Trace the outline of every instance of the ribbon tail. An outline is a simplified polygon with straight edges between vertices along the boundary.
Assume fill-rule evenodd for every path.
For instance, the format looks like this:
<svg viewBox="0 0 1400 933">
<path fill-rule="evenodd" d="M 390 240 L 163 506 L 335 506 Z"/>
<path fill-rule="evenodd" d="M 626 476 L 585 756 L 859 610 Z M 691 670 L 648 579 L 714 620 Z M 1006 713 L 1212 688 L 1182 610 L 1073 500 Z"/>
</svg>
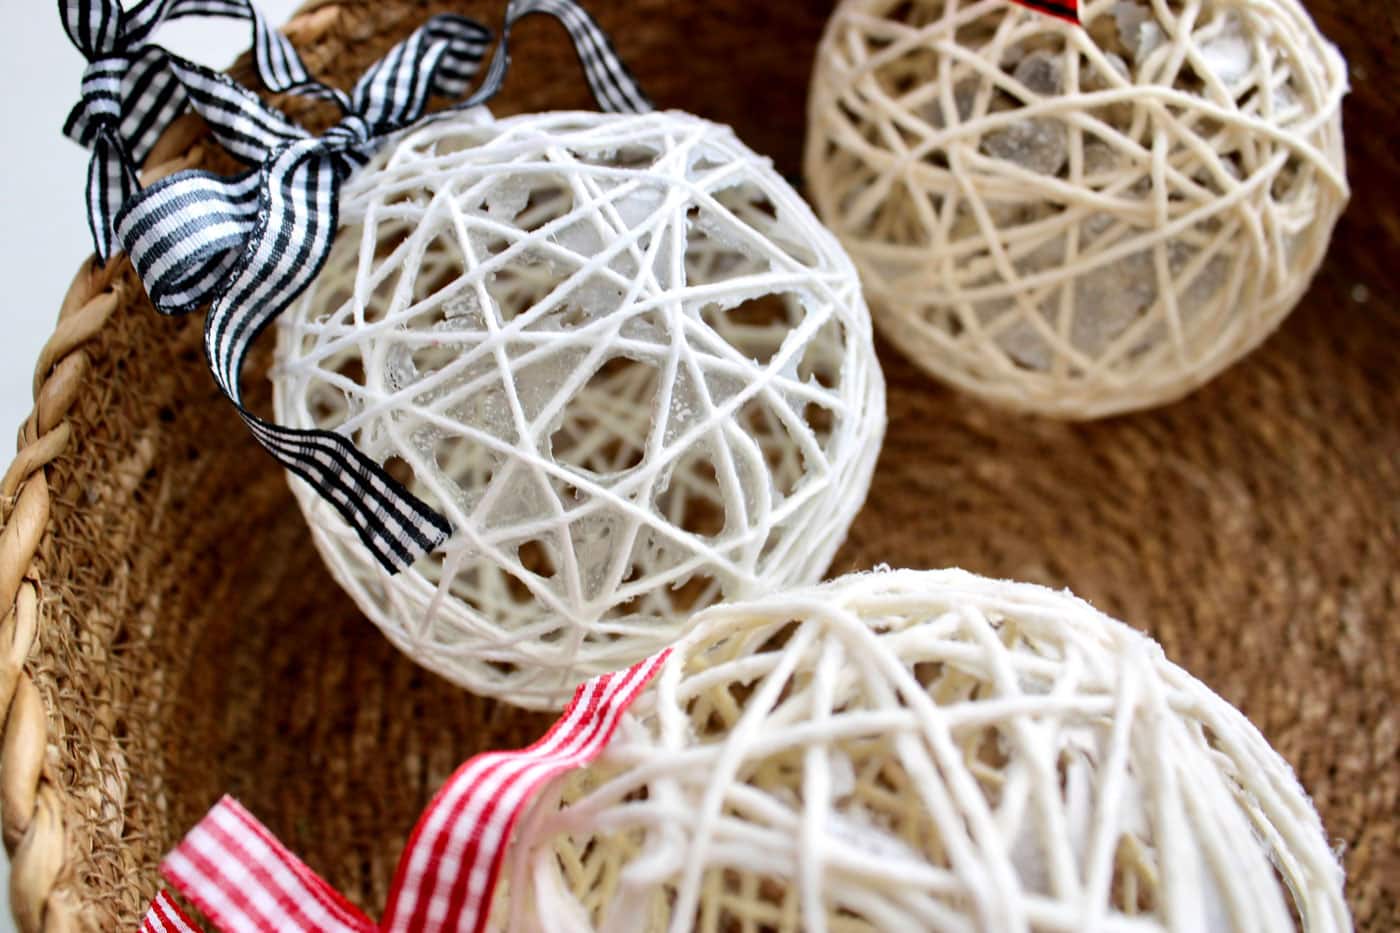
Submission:
<svg viewBox="0 0 1400 933">
<path fill-rule="evenodd" d="M 561 717 L 543 738 L 525 750 L 487 753 L 472 758 L 456 771 L 425 809 L 400 861 L 381 929 L 388 933 L 439 933 L 448 929 L 481 933 L 485 929 L 508 844 L 515 827 L 535 795 L 552 779 L 594 760 L 609 743 L 628 707 L 661 667 L 671 651 L 667 649 L 626 670 L 603 675 L 581 685 Z"/>
<path fill-rule="evenodd" d="M 448 520 L 406 489 L 348 439 L 331 431 L 289 428 L 261 419 L 236 402 L 239 412 L 257 440 L 282 466 L 306 481 L 348 523 L 375 559 L 390 573 L 399 572 L 446 541 L 452 530 Z"/>
<path fill-rule="evenodd" d="M 291 42 L 272 27 L 251 0 L 145 0 L 126 12 L 122 39 L 130 48 L 145 41 L 164 23 L 178 19 L 197 16 L 226 18 L 247 21 L 251 26 L 253 57 L 257 72 L 264 85 L 274 93 L 294 93 L 336 101 L 344 109 L 349 101 L 343 93 L 312 78 Z"/>
<path fill-rule="evenodd" d="M 88 222 L 96 255 L 104 265 L 113 253 L 115 219 L 122 206 L 137 190 L 138 182 L 134 172 L 127 162 L 123 148 L 106 133 L 101 133 L 94 142 L 88 169 L 86 194 Z"/>
<path fill-rule="evenodd" d="M 194 921 L 181 909 L 167 891 L 161 891 L 153 900 L 142 920 L 138 933 L 202 933 Z"/>
<path fill-rule="evenodd" d="M 136 195 L 117 219 L 118 234 L 158 311 L 177 315 L 210 304 L 205 323 L 205 352 L 215 379 L 257 439 L 283 466 L 309 483 L 348 522 L 381 565 L 398 572 L 445 541 L 452 531 L 449 521 L 412 494 L 346 438 L 328 431 L 288 428 L 257 417 L 243 405 L 239 378 L 245 358 L 258 337 L 310 282 L 323 265 L 336 232 L 339 182 L 348 169 L 341 158 L 322 151 L 319 141 L 307 140 L 282 148 L 264 167 L 228 179 L 194 170 L 168 177 Z"/>
<path fill-rule="evenodd" d="M 170 884 L 192 902 L 217 927 L 225 931 L 273 930 L 290 933 L 374 933 L 376 925 L 280 843 L 265 827 L 234 799 L 225 795 L 162 862 L 160 870 Z"/>
<path fill-rule="evenodd" d="M 90 59 L 115 49 L 122 32 L 123 14 L 118 0 L 58 0 L 57 5 L 63 27 L 71 42 Z"/>
<path fill-rule="evenodd" d="M 304 479 L 346 519 L 381 565 L 392 572 L 403 569 L 446 540 L 451 532 L 450 522 L 419 499 L 346 438 L 328 431 L 287 428 L 258 418 L 243 405 L 239 378 L 246 356 L 259 335 L 316 278 L 328 255 L 337 229 L 339 184 L 348 167 L 338 156 L 324 152 L 318 140 L 307 140 L 284 148 L 267 163 L 257 186 L 256 226 L 240 251 L 205 320 L 205 349 L 215 380 L 237 408 L 259 442 L 285 467 Z M 170 220 L 179 223 L 179 211 Z"/>
</svg>

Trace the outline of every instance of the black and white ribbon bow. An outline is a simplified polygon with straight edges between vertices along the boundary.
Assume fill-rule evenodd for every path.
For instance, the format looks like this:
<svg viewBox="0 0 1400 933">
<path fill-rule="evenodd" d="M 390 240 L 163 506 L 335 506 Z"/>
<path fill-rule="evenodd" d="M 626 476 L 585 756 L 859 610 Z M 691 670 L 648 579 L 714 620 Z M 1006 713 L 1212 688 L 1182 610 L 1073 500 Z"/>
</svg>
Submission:
<svg viewBox="0 0 1400 933">
<path fill-rule="evenodd" d="M 80 100 L 66 119 L 63 133 L 92 150 L 87 182 L 87 210 L 96 253 L 105 263 L 113 249 L 113 223 L 117 210 L 139 189 L 136 173 L 162 131 L 187 107 L 187 96 L 171 65 L 172 55 L 147 40 L 165 22 L 191 16 L 211 16 L 245 20 L 251 22 L 255 64 L 265 85 L 273 92 L 292 92 L 336 99 L 344 95 L 311 79 L 294 48 L 285 37 L 270 28 L 249 0 L 145 0 L 126 10 L 115 0 L 60 0 L 59 7 L 65 31 L 89 63 L 84 73 Z"/>
<path fill-rule="evenodd" d="M 328 255 L 337 226 L 338 187 L 390 133 L 420 119 L 431 95 L 461 96 L 478 67 L 490 38 L 485 28 L 460 16 L 435 16 L 368 71 L 350 93 L 342 121 L 318 138 L 310 135 L 226 77 L 169 55 L 169 62 L 191 104 L 230 153 L 256 167 L 228 179 L 198 170 L 178 173 L 132 196 L 116 217 L 116 231 L 158 310 L 171 315 L 210 304 L 205 326 L 205 349 L 214 377 L 262 445 L 333 504 L 384 567 L 398 571 L 443 542 L 452 531 L 446 519 L 414 496 L 343 436 L 329 431 L 289 429 L 253 415 L 243 404 L 238 375 L 256 337 L 315 279 Z M 512 0 L 502 38 L 480 89 L 451 109 L 469 108 L 488 101 L 501 87 L 508 65 L 507 39 L 511 25 L 533 12 L 551 14 L 564 24 L 574 42 L 591 88 L 605 110 L 640 113 L 651 107 L 593 19 L 570 0 Z"/>
</svg>

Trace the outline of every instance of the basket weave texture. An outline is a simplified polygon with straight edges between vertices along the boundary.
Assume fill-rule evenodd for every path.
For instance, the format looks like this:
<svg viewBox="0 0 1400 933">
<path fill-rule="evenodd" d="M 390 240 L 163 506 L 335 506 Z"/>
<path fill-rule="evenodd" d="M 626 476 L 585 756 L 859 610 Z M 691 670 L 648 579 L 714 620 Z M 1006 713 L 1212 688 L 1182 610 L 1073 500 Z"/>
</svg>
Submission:
<svg viewBox="0 0 1400 933">
<path fill-rule="evenodd" d="M 7 708 L 0 780 L 0 815 L 12 860 L 12 906 L 22 930 L 131 929 L 158 886 L 157 860 L 224 791 L 234 794 L 351 899 L 377 914 L 408 831 L 434 788 L 471 752 L 531 741 L 547 720 L 467 695 L 403 659 L 354 608 L 321 567 L 279 468 L 255 446 L 203 367 L 199 319 L 156 316 L 124 257 L 105 267 L 80 269 L 36 369 L 34 413 L 20 430 L 19 455 L 1 483 L 0 708 Z M 1297 769 L 1334 840 L 1345 847 L 1349 899 L 1359 930 L 1400 928 L 1400 457 L 1400 266 L 1393 259 L 1400 232 L 1400 159 L 1383 131 L 1400 113 L 1386 64 L 1400 59 L 1400 7 L 1353 0 L 1314 0 L 1311 12 L 1352 63 L 1354 90 L 1346 105 L 1354 197 L 1326 264 L 1302 306 L 1260 350 L 1181 403 L 1150 413 L 1079 426 L 1004 414 L 939 387 L 883 346 L 891 425 L 870 498 L 832 572 L 874 565 L 949 566 L 1068 587 L 1160 640 L 1170 656 L 1242 709 Z M 595 0 L 591 5 L 655 100 L 735 125 L 742 139 L 796 174 L 811 56 L 830 4 Z M 365 0 L 311 6 L 287 27 L 313 71 L 343 85 L 442 4 Z M 556 25 L 531 21 L 519 26 L 516 67 L 497 113 L 589 106 L 571 51 Z M 154 173 L 196 165 L 228 169 L 196 120 L 174 126 L 150 161 Z M 247 376 L 253 406 L 268 410 L 265 340 Z M 474 0 L 452 7 L 498 26 L 499 4 Z M 296 100 L 284 106 L 314 126 L 328 114 Z"/>
</svg>

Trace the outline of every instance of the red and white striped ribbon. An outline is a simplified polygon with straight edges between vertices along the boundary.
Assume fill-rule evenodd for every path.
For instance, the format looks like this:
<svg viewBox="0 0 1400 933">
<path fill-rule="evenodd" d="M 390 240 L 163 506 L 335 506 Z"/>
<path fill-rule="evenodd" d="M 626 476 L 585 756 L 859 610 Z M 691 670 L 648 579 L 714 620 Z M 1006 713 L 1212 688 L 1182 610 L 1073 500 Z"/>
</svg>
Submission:
<svg viewBox="0 0 1400 933">
<path fill-rule="evenodd" d="M 315 931 L 319 933 L 369 933 L 377 928 L 371 920 L 345 900 L 290 851 L 232 797 L 223 797 L 165 859 L 160 867 L 166 878 L 224 933 L 257 933 L 261 931 Z"/>
<path fill-rule="evenodd" d="M 221 799 L 162 863 L 162 874 L 224 933 L 374 933 L 433 933 L 449 930 L 483 932 L 507 846 L 517 821 L 536 792 L 550 779 L 593 760 L 609 742 L 625 710 L 660 668 L 668 649 L 626 670 L 601 676 L 581 685 L 562 716 L 541 740 L 520 751 L 486 753 L 472 758 L 453 774 L 424 811 L 400 860 L 383 922 L 377 925 L 288 850 L 231 796 Z M 164 891 L 153 902 L 141 926 L 141 933 L 197 933 L 197 928 Z"/>
<path fill-rule="evenodd" d="M 1014 2 L 1038 12 L 1076 24 L 1080 23 L 1079 6 L 1079 0 L 1014 0 Z"/>
<path fill-rule="evenodd" d="M 140 933 L 200 933 L 193 922 L 173 900 L 167 892 L 162 891 L 155 898 L 149 908 L 140 927 Z"/>
<path fill-rule="evenodd" d="M 483 931 L 506 844 L 515 824 L 534 792 L 550 779 L 594 759 L 608 743 L 623 713 L 669 654 L 669 649 L 627 670 L 598 677 L 580 687 L 563 716 L 542 739 L 523 751 L 484 754 L 471 759 L 456 772 L 431 802 L 414 831 L 398 867 L 382 928 L 390 933 L 414 933 L 447 929 Z"/>
</svg>

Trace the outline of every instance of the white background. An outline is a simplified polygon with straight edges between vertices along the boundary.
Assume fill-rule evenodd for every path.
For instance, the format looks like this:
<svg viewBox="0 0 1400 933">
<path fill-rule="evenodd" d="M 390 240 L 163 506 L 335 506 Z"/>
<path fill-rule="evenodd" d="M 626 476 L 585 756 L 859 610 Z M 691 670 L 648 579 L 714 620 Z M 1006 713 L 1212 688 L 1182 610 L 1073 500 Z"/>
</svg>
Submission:
<svg viewBox="0 0 1400 933">
<path fill-rule="evenodd" d="M 82 201 L 87 159 L 85 151 L 61 136 L 61 126 L 77 95 L 85 61 L 63 33 L 54 0 L 0 0 L 0 159 L 0 279 L 6 297 L 0 342 L 0 472 L 13 454 L 12 438 L 32 406 L 31 384 L 33 364 L 54 323 L 61 300 L 74 273 L 91 248 Z M 223 67 L 250 43 L 248 26 L 230 19 L 205 22 L 178 22 L 164 28 L 156 39 L 178 53 L 206 64 Z M 298 0 L 254 0 L 274 24 L 284 22 L 298 4 Z M 8 866 L 0 857 L 0 892 L 8 892 Z M 8 910 L 0 911 L 0 933 L 14 930 Z"/>
</svg>

